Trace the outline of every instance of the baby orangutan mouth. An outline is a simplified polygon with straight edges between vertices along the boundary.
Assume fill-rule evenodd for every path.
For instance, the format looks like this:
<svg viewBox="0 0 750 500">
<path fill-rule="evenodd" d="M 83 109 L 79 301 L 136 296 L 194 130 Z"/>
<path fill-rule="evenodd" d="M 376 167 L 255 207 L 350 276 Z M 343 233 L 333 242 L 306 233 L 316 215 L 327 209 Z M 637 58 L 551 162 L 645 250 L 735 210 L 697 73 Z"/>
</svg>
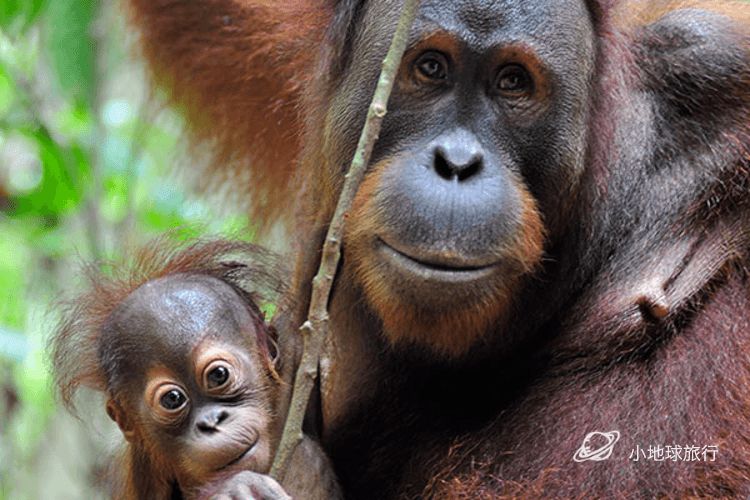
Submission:
<svg viewBox="0 0 750 500">
<path fill-rule="evenodd" d="M 222 467 L 217 470 L 224 470 L 228 469 L 244 460 L 246 458 L 250 457 L 255 449 L 258 442 L 257 438 L 256 440 L 251 443 L 241 454 Z"/>
</svg>

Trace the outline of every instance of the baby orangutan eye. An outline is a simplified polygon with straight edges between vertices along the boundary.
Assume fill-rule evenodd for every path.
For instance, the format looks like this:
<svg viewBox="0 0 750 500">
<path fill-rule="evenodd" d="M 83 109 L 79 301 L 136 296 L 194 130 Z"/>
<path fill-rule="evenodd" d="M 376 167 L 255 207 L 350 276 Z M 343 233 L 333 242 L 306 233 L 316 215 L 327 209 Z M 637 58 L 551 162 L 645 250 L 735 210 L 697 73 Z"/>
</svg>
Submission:
<svg viewBox="0 0 750 500">
<path fill-rule="evenodd" d="M 145 398 L 157 418 L 158 421 L 165 424 L 173 423 L 177 419 L 184 415 L 184 411 L 190 403 L 188 394 L 184 387 L 173 378 L 158 377 L 154 377 L 149 383 L 146 388 Z"/>
<path fill-rule="evenodd" d="M 229 379 L 229 369 L 225 366 L 217 366 L 210 371 L 207 376 L 207 386 L 211 389 L 218 388 L 224 385 Z"/>
<path fill-rule="evenodd" d="M 203 378 L 203 385 L 207 391 L 215 391 L 223 389 L 233 385 L 233 381 L 235 378 L 235 369 L 228 361 L 221 359 L 212 362 L 205 368 Z"/>
<path fill-rule="evenodd" d="M 159 402 L 160 406 L 166 410 L 171 412 L 176 411 L 182 408 L 187 402 L 187 396 L 180 390 L 175 388 L 166 392 L 160 397 Z"/>
</svg>

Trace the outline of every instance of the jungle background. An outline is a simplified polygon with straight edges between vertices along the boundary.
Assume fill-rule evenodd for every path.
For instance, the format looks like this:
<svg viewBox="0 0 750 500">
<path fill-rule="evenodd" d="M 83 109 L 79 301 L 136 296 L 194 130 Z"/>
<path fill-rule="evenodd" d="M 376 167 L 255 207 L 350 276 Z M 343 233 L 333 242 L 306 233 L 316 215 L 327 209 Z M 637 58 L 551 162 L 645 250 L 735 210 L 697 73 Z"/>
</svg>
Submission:
<svg viewBox="0 0 750 500">
<path fill-rule="evenodd" d="M 82 284 L 78 271 L 84 262 L 122 262 L 133 249 L 166 232 L 170 238 L 184 239 L 203 234 L 227 234 L 253 240 L 252 222 L 239 211 L 231 212 L 240 204 L 196 195 L 182 175 L 197 158 L 189 152 L 180 113 L 166 105 L 166 97 L 153 90 L 137 49 L 137 34 L 127 23 L 127 12 L 119 1 L 77 0 L 0 0 L 0 500 L 104 498 L 103 471 L 121 436 L 105 414 L 102 400 L 91 394 L 84 394 L 75 417 L 60 405 L 52 383 L 46 344 L 58 318 L 56 304 L 63 298 L 73 296 Z"/>
<path fill-rule="evenodd" d="M 80 0 L 0 0 L 0 499 L 102 499 L 102 472 L 120 436 L 105 415 L 101 400 L 90 395 L 82 400 L 76 419 L 57 402 L 49 371 L 46 342 L 56 323 L 55 304 L 62 298 L 72 296 L 82 283 L 77 271 L 83 261 L 121 261 L 128 251 L 167 231 L 172 238 L 185 238 L 205 233 L 242 235 L 252 239 L 251 223 L 241 214 L 217 210 L 223 203 L 196 197 L 178 175 L 190 161 L 179 113 L 166 107 L 164 97 L 150 88 L 148 75 L 138 56 L 135 32 L 127 26 L 127 13 L 119 2 Z"/>
</svg>

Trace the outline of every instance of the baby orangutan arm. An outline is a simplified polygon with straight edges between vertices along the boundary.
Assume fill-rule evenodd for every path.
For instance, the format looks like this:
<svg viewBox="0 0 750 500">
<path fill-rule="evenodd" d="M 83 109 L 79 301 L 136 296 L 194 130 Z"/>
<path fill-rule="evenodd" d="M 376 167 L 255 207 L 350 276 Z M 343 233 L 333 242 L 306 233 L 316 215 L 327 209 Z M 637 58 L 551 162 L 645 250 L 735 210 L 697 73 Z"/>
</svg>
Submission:
<svg viewBox="0 0 750 500">
<path fill-rule="evenodd" d="M 343 498 L 340 488 L 329 459 L 318 443 L 306 436 L 297 447 L 290 461 L 288 471 L 280 485 L 270 477 L 249 471 L 243 471 L 228 477 L 222 478 L 202 490 L 198 495 L 199 499 L 230 500 L 261 499 L 266 500 L 336 500 Z"/>
</svg>

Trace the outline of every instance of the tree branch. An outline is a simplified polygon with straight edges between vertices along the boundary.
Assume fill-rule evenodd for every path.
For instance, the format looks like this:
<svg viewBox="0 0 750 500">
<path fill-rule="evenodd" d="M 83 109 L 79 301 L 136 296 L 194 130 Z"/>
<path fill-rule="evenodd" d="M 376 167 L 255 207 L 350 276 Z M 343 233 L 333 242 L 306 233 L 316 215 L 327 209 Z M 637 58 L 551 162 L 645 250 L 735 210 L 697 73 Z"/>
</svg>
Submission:
<svg viewBox="0 0 750 500">
<path fill-rule="evenodd" d="M 303 336 L 303 355 L 295 378 L 291 404 L 271 473 L 277 480 L 284 477 L 290 459 L 296 447 L 303 439 L 302 424 L 313 387 L 319 371 L 319 364 L 329 327 L 328 304 L 333 283 L 339 263 L 344 221 L 365 174 L 375 144 L 378 138 L 387 109 L 387 105 L 408 40 L 408 36 L 419 6 L 419 0 L 406 0 L 388 53 L 383 63 L 383 68 L 351 166 L 345 178 L 344 185 L 324 243 L 319 270 L 313 282 L 308 319 L 300 329 Z"/>
</svg>

